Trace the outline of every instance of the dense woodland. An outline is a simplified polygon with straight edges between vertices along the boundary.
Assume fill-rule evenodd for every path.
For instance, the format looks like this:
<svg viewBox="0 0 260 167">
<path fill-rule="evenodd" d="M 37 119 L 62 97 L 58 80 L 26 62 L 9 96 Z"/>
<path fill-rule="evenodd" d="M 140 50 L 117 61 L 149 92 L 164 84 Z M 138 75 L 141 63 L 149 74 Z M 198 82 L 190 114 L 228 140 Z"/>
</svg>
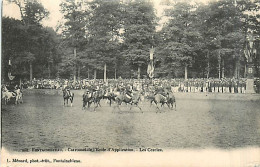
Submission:
<svg viewBox="0 0 260 167">
<path fill-rule="evenodd" d="M 6 17 L 2 17 L 2 79 L 7 80 L 8 63 L 10 59 L 12 63 L 11 70 L 16 79 L 49 78 L 103 78 L 104 66 L 106 66 L 107 78 L 137 78 L 139 70 L 141 78 L 147 77 L 147 66 L 149 62 L 149 53 L 151 48 L 155 47 L 154 60 L 156 78 L 184 78 L 186 72 L 188 78 L 246 77 L 247 60 L 252 59 L 255 70 L 255 76 L 259 78 L 260 48 L 260 12 L 259 14 L 260 4 L 258 0 L 225 0 L 213 1 L 206 4 L 192 3 L 188 1 L 165 0 L 160 2 L 165 8 L 162 18 L 158 18 L 152 1 L 146 0 L 97 0 L 89 1 L 79 0 L 75 1 L 69 0 L 63 0 L 60 5 L 63 16 L 63 23 L 55 29 L 42 26 L 42 20 L 47 18 L 49 13 L 38 0 L 7 0 L 20 8 L 21 20 Z M 161 25 L 161 19 L 167 20 Z"/>
</svg>

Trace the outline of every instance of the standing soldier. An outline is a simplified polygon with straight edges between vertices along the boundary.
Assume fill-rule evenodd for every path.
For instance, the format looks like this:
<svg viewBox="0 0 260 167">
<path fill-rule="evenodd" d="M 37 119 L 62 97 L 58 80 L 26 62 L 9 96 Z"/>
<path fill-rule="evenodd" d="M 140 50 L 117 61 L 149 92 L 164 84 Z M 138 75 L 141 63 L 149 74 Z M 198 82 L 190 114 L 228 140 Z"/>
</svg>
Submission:
<svg viewBox="0 0 260 167">
<path fill-rule="evenodd" d="M 211 79 L 210 82 L 211 88 L 211 92 L 214 93 L 215 93 L 215 89 L 216 91 L 215 86 L 215 79 Z"/>
<path fill-rule="evenodd" d="M 238 93 L 238 79 L 235 80 L 234 93 Z"/>
<path fill-rule="evenodd" d="M 206 82 L 206 91 L 204 92 L 209 92 L 209 79 L 207 79 Z"/>
<path fill-rule="evenodd" d="M 185 80 L 184 83 L 184 92 L 187 92 L 188 88 L 188 80 Z"/>
<path fill-rule="evenodd" d="M 238 86 L 237 84 L 238 88 L 238 93 L 242 93 L 242 85 L 241 80 L 238 80 Z"/>
<path fill-rule="evenodd" d="M 219 82 L 219 92 L 222 93 L 223 93 L 223 82 L 222 78 Z"/>
<path fill-rule="evenodd" d="M 196 94 L 198 91 L 198 80 L 196 78 L 194 83 L 195 89 Z"/>
<path fill-rule="evenodd" d="M 191 85 L 191 81 L 189 79 L 187 82 L 187 92 L 191 92 L 191 87 L 190 89 Z"/>
<path fill-rule="evenodd" d="M 235 93 L 235 79 L 233 78 L 231 79 L 229 79 L 229 90 L 228 88 L 229 92 L 230 93 Z"/>
<path fill-rule="evenodd" d="M 231 89 L 232 81 L 231 79 L 226 79 L 226 93 L 231 93 Z"/>
<path fill-rule="evenodd" d="M 246 87 L 246 81 L 244 80 L 242 80 L 242 93 L 245 93 Z"/>
<path fill-rule="evenodd" d="M 192 78 L 189 82 L 190 82 L 189 86 L 190 84 L 190 92 L 194 92 L 193 87 L 193 80 Z"/>
<path fill-rule="evenodd" d="M 226 89 L 226 83 L 225 79 L 220 80 L 222 81 L 221 84 L 222 89 L 222 93 L 225 93 Z"/>
<path fill-rule="evenodd" d="M 200 79 L 199 86 L 200 86 L 199 91 L 199 92 L 203 92 L 204 84 L 205 79 L 204 81 L 204 79 Z"/>
<path fill-rule="evenodd" d="M 231 81 L 231 93 L 235 93 L 236 89 L 236 80 L 234 79 L 232 80 Z"/>
<path fill-rule="evenodd" d="M 201 89 L 203 89 L 202 92 L 206 92 L 207 90 L 207 81 L 204 79 L 202 82 L 202 84 L 203 88 Z"/>
</svg>

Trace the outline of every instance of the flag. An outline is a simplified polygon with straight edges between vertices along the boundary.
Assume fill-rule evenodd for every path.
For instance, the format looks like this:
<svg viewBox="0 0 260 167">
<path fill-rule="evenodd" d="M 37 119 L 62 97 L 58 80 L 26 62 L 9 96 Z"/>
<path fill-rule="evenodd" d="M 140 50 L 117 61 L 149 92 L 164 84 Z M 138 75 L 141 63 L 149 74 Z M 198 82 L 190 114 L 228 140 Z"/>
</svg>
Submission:
<svg viewBox="0 0 260 167">
<path fill-rule="evenodd" d="M 8 76 L 9 80 L 13 80 L 15 77 L 16 76 L 12 76 L 11 73 L 11 60 L 9 60 L 8 67 L 9 68 L 8 71 Z"/>
<path fill-rule="evenodd" d="M 150 50 L 150 61 L 147 68 L 147 73 L 149 77 L 149 78 L 153 78 L 154 76 L 154 71 L 153 58 L 154 50 L 156 50 L 152 47 Z"/>
<path fill-rule="evenodd" d="M 150 60 L 153 60 L 153 56 L 155 48 L 154 50 L 153 46 L 150 50 Z"/>
<path fill-rule="evenodd" d="M 149 78 L 153 78 L 154 74 L 154 68 L 153 63 L 151 60 L 150 63 L 148 65 L 147 69 L 147 73 L 149 77 Z"/>
</svg>

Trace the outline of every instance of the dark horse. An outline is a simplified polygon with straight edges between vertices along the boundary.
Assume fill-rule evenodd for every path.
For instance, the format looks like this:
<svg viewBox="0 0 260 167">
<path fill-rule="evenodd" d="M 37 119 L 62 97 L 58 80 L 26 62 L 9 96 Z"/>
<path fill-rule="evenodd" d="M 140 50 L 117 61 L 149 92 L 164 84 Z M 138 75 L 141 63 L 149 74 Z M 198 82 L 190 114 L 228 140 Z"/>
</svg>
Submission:
<svg viewBox="0 0 260 167">
<path fill-rule="evenodd" d="M 167 97 L 167 104 L 169 108 L 173 109 L 173 105 L 175 105 L 175 112 L 176 110 L 176 99 L 174 95 L 172 95 L 174 94 L 170 92 L 171 93 L 167 93 L 166 99 Z"/>
<path fill-rule="evenodd" d="M 141 98 L 140 94 L 136 92 L 134 93 L 133 93 L 132 97 L 129 96 L 125 93 L 127 92 L 123 92 L 118 96 L 116 96 L 115 100 L 117 104 L 116 108 L 117 107 L 120 111 L 119 105 L 121 105 L 123 101 L 125 104 L 129 104 L 131 105 L 130 109 L 131 111 L 132 105 L 133 105 L 140 109 L 140 111 L 142 111 L 141 107 L 138 104 Z"/>
<path fill-rule="evenodd" d="M 103 99 L 107 99 L 109 102 L 110 107 L 112 103 L 112 100 L 115 101 L 116 95 L 112 92 L 108 92 L 108 90 L 104 90 L 104 92 Z"/>
<path fill-rule="evenodd" d="M 171 93 L 167 92 L 166 95 L 163 95 L 159 93 L 158 94 L 154 94 L 151 92 L 147 97 L 150 101 L 150 107 L 154 101 L 155 105 L 156 103 L 157 112 L 155 113 L 157 113 L 159 109 L 158 104 L 161 103 L 161 108 L 162 106 L 163 108 L 164 104 L 168 104 L 166 105 L 171 109 L 173 109 L 173 104 L 175 104 L 175 111 L 176 109 L 176 101 L 175 96 Z"/>
<path fill-rule="evenodd" d="M 85 109 L 87 104 L 88 107 L 88 109 L 93 101 L 94 101 L 93 98 L 92 92 L 86 91 L 83 95 L 83 109 Z"/>
<path fill-rule="evenodd" d="M 68 100 L 70 100 L 71 104 L 72 107 L 73 105 L 74 93 L 70 92 L 70 90 L 66 89 L 64 89 L 63 92 L 64 105 L 65 107 L 65 100 L 67 105 L 68 105 Z"/>
</svg>

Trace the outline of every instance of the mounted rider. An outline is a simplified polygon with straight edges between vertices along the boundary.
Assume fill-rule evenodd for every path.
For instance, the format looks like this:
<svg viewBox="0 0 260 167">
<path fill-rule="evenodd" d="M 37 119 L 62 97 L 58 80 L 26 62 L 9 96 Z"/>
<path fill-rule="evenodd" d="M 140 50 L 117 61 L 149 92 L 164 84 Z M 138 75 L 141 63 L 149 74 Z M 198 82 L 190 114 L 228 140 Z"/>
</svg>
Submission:
<svg viewBox="0 0 260 167">
<path fill-rule="evenodd" d="M 133 94 L 132 96 L 133 91 L 132 86 L 128 84 L 125 89 L 126 95 L 127 98 L 132 99 L 132 98 Z"/>
<path fill-rule="evenodd" d="M 70 87 L 68 85 L 68 80 L 66 79 L 64 83 L 63 91 L 66 92 L 67 92 L 68 95 L 71 96 Z"/>
</svg>

